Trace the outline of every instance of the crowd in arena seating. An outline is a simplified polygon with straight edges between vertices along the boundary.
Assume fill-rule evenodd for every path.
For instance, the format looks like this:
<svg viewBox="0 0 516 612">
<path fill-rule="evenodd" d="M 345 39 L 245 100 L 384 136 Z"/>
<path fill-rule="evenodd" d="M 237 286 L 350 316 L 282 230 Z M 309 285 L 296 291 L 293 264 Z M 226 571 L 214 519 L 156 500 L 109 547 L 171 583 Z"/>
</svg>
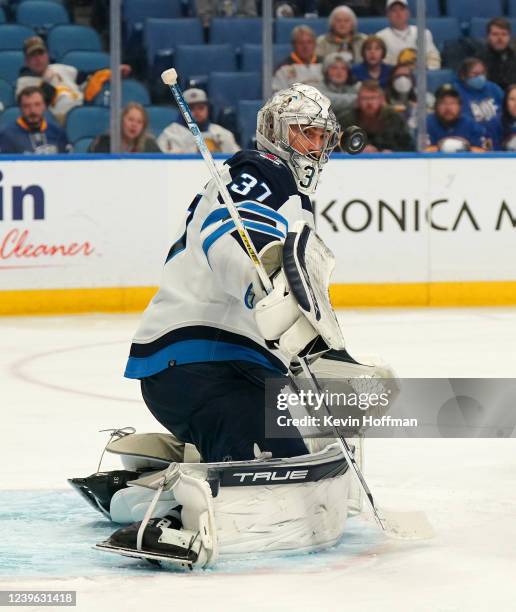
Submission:
<svg viewBox="0 0 516 612">
<path fill-rule="evenodd" d="M 232 153 L 252 145 L 257 110 L 262 104 L 262 36 L 261 3 L 256 0 L 122 0 L 123 37 L 121 145 L 124 152 L 195 153 L 195 143 L 158 77 L 163 69 L 175 64 L 192 111 L 212 152 Z M 416 0 L 275 0 L 273 92 L 300 81 L 314 86 L 329 97 L 341 126 L 360 125 L 369 136 L 368 152 L 415 151 L 417 131 L 417 30 L 414 17 Z M 108 153 L 110 149 L 109 124 L 110 76 L 108 48 L 109 0 L 0 0 L 0 153 Z M 516 150 L 516 43 L 511 32 L 516 20 L 516 0 L 427 0 L 426 58 L 428 93 L 425 102 L 427 111 L 428 151 L 473 152 Z"/>
</svg>

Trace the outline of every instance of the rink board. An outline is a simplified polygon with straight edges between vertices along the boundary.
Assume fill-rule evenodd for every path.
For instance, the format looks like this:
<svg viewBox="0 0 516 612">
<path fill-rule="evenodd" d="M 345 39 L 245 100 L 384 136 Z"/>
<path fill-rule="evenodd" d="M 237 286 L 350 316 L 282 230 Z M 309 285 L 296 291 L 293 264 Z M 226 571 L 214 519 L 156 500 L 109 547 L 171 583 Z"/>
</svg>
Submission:
<svg viewBox="0 0 516 612">
<path fill-rule="evenodd" d="M 495 154 L 487 156 L 361 156 L 357 158 L 338 156 L 327 165 L 314 201 L 318 231 L 337 257 L 331 293 L 335 306 L 391 306 L 410 305 L 432 306 L 516 304 L 516 203 L 514 171 L 516 156 Z M 183 234 L 185 209 L 210 176 L 202 160 L 193 156 L 116 156 L 73 156 L 69 158 L 2 158 L 0 167 L 0 314 L 108 311 L 137 311 L 145 307 L 159 284 L 162 267 L 170 246 Z"/>
</svg>

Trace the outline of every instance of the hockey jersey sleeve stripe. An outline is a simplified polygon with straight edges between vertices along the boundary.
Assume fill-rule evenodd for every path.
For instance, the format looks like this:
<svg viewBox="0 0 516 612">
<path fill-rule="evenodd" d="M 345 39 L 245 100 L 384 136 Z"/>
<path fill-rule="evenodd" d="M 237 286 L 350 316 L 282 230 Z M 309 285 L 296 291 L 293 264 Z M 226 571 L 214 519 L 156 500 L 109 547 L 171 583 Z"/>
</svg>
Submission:
<svg viewBox="0 0 516 612">
<path fill-rule="evenodd" d="M 288 222 L 285 217 L 274 210 L 261 204 L 251 201 L 243 201 L 237 207 L 241 213 L 245 210 L 257 213 L 265 217 L 285 225 L 285 231 L 288 231 Z M 227 208 L 223 207 L 215 210 L 210 213 L 201 226 L 201 233 L 209 226 L 216 223 L 230 218 L 230 214 Z"/>
<path fill-rule="evenodd" d="M 288 221 L 285 217 L 274 210 L 266 206 L 252 202 L 244 202 L 239 205 L 239 209 L 247 210 L 255 212 L 263 216 L 271 219 L 284 225 L 286 233 L 288 230 Z"/>
<path fill-rule="evenodd" d="M 276 238 L 285 239 L 286 233 L 282 232 L 276 228 L 266 224 L 253 221 L 248 221 L 244 220 L 243 224 L 247 229 L 262 233 Z M 203 242 L 202 247 L 206 257 L 210 248 L 210 247 L 223 235 L 235 229 L 235 225 L 232 220 L 225 223 L 207 237 Z"/>
</svg>

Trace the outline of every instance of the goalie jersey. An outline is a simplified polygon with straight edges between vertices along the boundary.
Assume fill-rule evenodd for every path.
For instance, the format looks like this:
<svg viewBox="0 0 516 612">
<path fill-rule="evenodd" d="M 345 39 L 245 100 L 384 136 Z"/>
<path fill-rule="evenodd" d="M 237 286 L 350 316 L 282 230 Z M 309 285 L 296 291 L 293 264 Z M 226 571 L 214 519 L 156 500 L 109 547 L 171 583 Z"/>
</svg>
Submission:
<svg viewBox="0 0 516 612">
<path fill-rule="evenodd" d="M 126 377 L 140 379 L 157 373 L 172 365 L 200 362 L 238 360 L 254 362 L 276 371 L 285 372 L 288 365 L 277 350 L 269 348 L 259 333 L 253 315 L 255 269 L 236 230 L 235 225 L 212 179 L 188 207 L 183 234 L 172 244 L 165 262 L 160 288 L 145 311 L 132 343 L 125 373 Z M 241 151 L 225 162 L 221 173 L 256 249 L 260 254 L 273 243 L 284 243 L 289 226 L 302 219 L 313 227 L 313 211 L 309 197 L 298 192 L 295 180 L 288 166 L 273 154 L 257 151 Z"/>
</svg>

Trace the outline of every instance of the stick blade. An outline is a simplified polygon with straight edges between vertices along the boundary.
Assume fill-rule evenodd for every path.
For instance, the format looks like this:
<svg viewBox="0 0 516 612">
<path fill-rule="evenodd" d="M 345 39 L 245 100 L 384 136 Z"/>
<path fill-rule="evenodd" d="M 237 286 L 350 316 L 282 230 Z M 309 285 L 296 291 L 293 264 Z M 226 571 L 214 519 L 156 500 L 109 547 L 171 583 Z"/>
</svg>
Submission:
<svg viewBox="0 0 516 612">
<path fill-rule="evenodd" d="M 401 512 L 397 511 L 387 511 L 382 508 L 381 515 L 382 521 L 386 535 L 392 538 L 406 540 L 419 540 L 432 538 L 435 534 L 434 530 L 427 517 L 424 512 L 416 511 Z"/>
</svg>

